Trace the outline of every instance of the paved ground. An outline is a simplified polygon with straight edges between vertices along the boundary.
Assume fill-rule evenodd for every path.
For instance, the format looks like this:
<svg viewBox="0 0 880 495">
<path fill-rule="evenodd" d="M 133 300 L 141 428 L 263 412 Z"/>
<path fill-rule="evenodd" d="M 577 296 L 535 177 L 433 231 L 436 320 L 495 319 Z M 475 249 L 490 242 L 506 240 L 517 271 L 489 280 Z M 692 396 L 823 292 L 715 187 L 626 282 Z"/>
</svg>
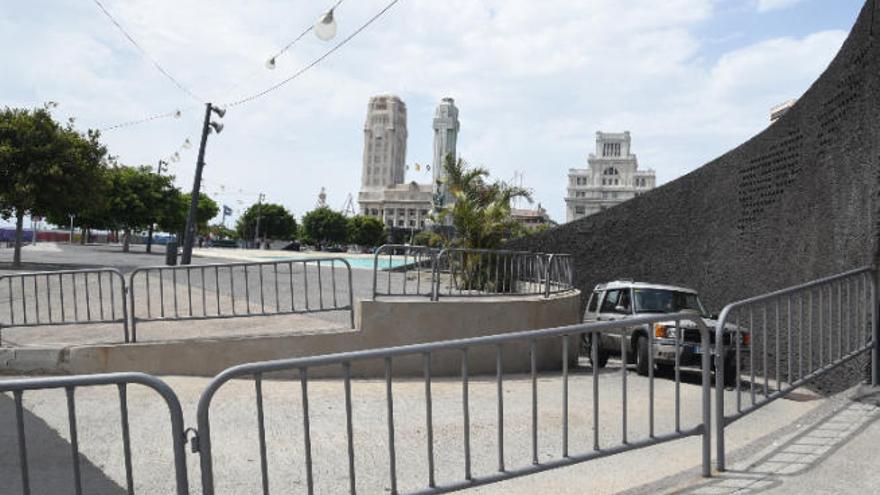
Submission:
<svg viewBox="0 0 880 495">
<path fill-rule="evenodd" d="M 641 486 L 700 466 L 700 438 L 695 437 L 471 490 L 475 493 L 532 493 L 550 490 L 558 494 L 615 493 Z M 218 494 L 258 493 L 260 484 L 259 456 L 253 382 L 244 380 L 229 382 L 216 396 L 211 418 Z M 84 454 L 86 493 L 125 493 L 116 388 L 81 389 L 76 392 L 80 451 Z M 299 380 L 265 380 L 263 388 L 265 407 L 270 486 L 305 493 L 304 450 Z M 33 493 L 56 493 L 68 488 L 71 478 L 66 407 L 62 391 L 25 393 L 28 432 L 32 477 L 39 486 Z M 348 488 L 343 385 L 339 380 L 317 380 L 309 382 L 309 401 L 316 493 L 343 493 Z M 358 493 L 377 493 L 389 491 L 387 425 L 384 380 L 360 380 L 353 383 L 354 430 Z M 136 489 L 138 493 L 170 493 L 172 486 L 168 428 L 162 404 L 147 390 L 132 386 L 129 394 Z M 424 385 L 421 380 L 395 379 L 393 388 L 399 489 L 403 492 L 425 488 L 427 481 Z M 437 482 L 444 483 L 462 479 L 464 471 L 461 381 L 435 378 L 432 391 Z M 493 377 L 473 377 L 469 389 L 470 432 L 474 475 L 478 477 L 497 470 L 496 384 Z M 507 376 L 504 384 L 505 462 L 508 469 L 531 465 L 531 381 L 525 376 Z M 818 400 L 780 400 L 732 427 L 727 439 L 732 449 L 741 448 L 797 420 L 823 403 Z M 562 422 L 561 377 L 548 374 L 538 380 L 538 452 L 541 463 L 562 457 Z M 576 369 L 569 381 L 570 452 L 574 454 L 592 451 L 592 376 L 588 367 Z M 621 372 L 613 363 L 600 374 L 600 441 L 603 448 L 621 444 Z M 17 493 L 18 467 L 11 398 L 0 395 L 0 475 L 10 493 Z M 648 382 L 630 370 L 627 374 L 628 412 L 628 435 L 630 442 L 647 436 L 648 423 L 647 405 Z M 665 376 L 656 379 L 656 432 L 661 435 L 674 429 L 674 382 Z M 208 382 L 202 378 L 166 377 L 180 397 L 188 425 L 193 425 L 197 398 Z M 700 421 L 698 375 L 686 372 L 681 391 L 682 428 Z M 193 493 L 200 493 L 197 457 L 189 454 L 189 472 Z"/>
</svg>

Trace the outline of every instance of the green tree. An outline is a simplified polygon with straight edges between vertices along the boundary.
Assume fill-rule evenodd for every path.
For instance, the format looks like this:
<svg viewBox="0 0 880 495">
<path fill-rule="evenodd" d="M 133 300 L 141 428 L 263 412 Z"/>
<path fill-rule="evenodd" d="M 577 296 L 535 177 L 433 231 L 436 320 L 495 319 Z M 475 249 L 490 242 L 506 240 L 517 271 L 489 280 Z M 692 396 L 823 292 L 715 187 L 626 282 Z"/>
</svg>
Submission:
<svg viewBox="0 0 880 495">
<path fill-rule="evenodd" d="M 454 229 L 454 239 L 448 240 L 448 244 L 468 248 L 497 249 L 512 232 L 518 232 L 520 226 L 511 216 L 511 203 L 513 199 L 521 197 L 532 203 L 531 191 L 499 181 L 488 183 L 489 172 L 484 168 L 478 167 L 472 168 L 463 159 L 455 160 L 451 155 L 447 155 L 445 161 L 446 179 L 439 184 L 448 189 L 453 201 L 445 205 L 436 216 L 438 223 L 444 224 L 448 219 Z"/>
<path fill-rule="evenodd" d="M 363 215 L 357 215 L 348 219 L 349 242 L 362 247 L 371 247 L 380 245 L 384 243 L 386 238 L 385 227 L 383 223 L 377 218 Z"/>
<path fill-rule="evenodd" d="M 184 193 L 175 188 L 164 196 L 163 204 L 158 211 L 157 224 L 159 229 L 166 232 L 175 234 L 182 241 L 189 212 L 191 193 Z M 200 192 L 196 215 L 197 234 L 207 235 L 209 231 L 208 223 L 220 212 L 218 204 L 205 193 Z"/>
<path fill-rule="evenodd" d="M 303 241 L 320 246 L 321 247 L 336 244 L 345 243 L 348 237 L 348 223 L 346 217 L 342 214 L 332 210 L 327 207 L 321 207 L 307 213 L 302 220 L 303 227 L 302 232 Z"/>
<path fill-rule="evenodd" d="M 175 197 L 176 190 L 173 186 L 171 177 L 157 174 L 148 166 L 133 167 L 127 166 L 113 166 L 109 172 L 111 189 L 108 201 L 108 211 L 113 227 L 123 229 L 123 252 L 129 252 L 132 231 L 145 230 L 150 224 L 162 221 L 167 213 L 165 209 L 167 202 Z"/>
<path fill-rule="evenodd" d="M 270 239 L 289 240 L 296 238 L 298 226 L 293 216 L 283 205 L 270 203 L 255 203 L 246 210 L 237 220 L 236 229 L 239 238 L 249 241 L 253 240 L 256 234 L 257 221 L 259 217 L 259 235 L 262 240 Z"/>
<path fill-rule="evenodd" d="M 75 130 L 71 119 L 64 126 L 55 121 L 50 112 L 54 104 L 46 104 L 42 109 L 15 109 L 7 107 L 0 111 L 0 214 L 5 218 L 16 217 L 15 247 L 12 266 L 21 266 L 21 249 L 23 229 L 23 219 L 26 214 L 58 217 L 87 208 L 97 193 L 100 198 L 101 175 L 107 165 L 107 150 L 99 141 L 99 132 L 90 130 L 83 134 Z"/>
</svg>

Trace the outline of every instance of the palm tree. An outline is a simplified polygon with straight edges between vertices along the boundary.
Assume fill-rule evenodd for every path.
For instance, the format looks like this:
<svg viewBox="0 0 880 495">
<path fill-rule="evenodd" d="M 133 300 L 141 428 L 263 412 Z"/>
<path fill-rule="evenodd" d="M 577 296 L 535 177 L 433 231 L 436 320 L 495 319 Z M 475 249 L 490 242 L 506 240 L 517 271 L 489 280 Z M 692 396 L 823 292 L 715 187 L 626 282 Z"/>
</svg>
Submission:
<svg viewBox="0 0 880 495">
<path fill-rule="evenodd" d="M 446 155 L 445 160 L 446 177 L 438 185 L 447 189 L 453 200 L 439 211 L 437 218 L 442 225 L 449 218 L 454 231 L 453 238 L 445 241 L 446 246 L 473 249 L 497 249 L 503 244 L 504 240 L 520 230 L 520 226 L 511 216 L 511 201 L 521 197 L 532 203 L 532 196 L 529 190 L 498 181 L 488 184 L 489 172 L 480 166 L 472 168 L 462 159 L 455 160 L 451 155 Z M 494 265 L 501 262 L 498 256 L 485 256 L 479 253 L 460 252 L 456 257 L 450 260 L 453 283 L 464 289 L 487 290 L 502 292 L 512 287 L 511 281 L 498 280 L 496 270 L 496 277 L 489 276 L 495 269 Z"/>
</svg>

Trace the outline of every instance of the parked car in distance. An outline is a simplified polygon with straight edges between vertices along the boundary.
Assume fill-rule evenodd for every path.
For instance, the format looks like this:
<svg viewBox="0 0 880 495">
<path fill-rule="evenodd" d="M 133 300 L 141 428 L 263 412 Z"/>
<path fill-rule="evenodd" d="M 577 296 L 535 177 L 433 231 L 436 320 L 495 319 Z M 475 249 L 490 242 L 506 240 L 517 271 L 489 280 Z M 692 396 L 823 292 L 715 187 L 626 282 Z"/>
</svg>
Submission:
<svg viewBox="0 0 880 495">
<path fill-rule="evenodd" d="M 628 362 L 634 362 L 638 373 L 644 376 L 649 375 L 649 330 L 653 335 L 653 363 L 659 369 L 674 369 L 676 361 L 676 340 L 678 340 L 679 366 L 700 366 L 703 353 L 708 351 L 714 358 L 715 350 L 715 329 L 717 321 L 709 315 L 695 290 L 683 287 L 619 280 L 597 285 L 591 295 L 584 316 L 584 322 L 624 320 L 638 316 L 668 313 L 693 313 L 699 316 L 709 329 L 710 349 L 702 348 L 701 336 L 697 324 L 691 321 L 676 321 L 660 322 L 650 325 L 636 325 L 621 334 L 615 333 L 603 333 L 599 342 L 597 367 L 604 367 L 611 355 L 620 356 L 622 345 L 626 348 Z M 727 324 L 724 335 L 725 352 L 724 361 L 724 375 L 728 385 L 736 382 L 736 345 L 732 345 L 737 334 L 737 326 Z M 748 330 L 739 328 L 740 358 L 748 358 L 750 335 Z M 590 334 L 584 334 L 581 352 L 592 359 Z"/>
</svg>

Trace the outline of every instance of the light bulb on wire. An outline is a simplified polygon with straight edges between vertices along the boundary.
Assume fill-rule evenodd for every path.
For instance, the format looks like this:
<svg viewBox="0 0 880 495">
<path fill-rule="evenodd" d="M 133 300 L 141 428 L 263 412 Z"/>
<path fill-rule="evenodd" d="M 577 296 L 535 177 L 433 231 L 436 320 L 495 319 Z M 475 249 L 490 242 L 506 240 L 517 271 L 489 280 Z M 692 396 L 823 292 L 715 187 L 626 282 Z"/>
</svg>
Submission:
<svg viewBox="0 0 880 495">
<path fill-rule="evenodd" d="M 335 20 L 333 9 L 331 9 L 318 20 L 314 27 L 314 30 L 317 37 L 323 41 L 328 41 L 336 35 L 337 27 Z"/>
</svg>

